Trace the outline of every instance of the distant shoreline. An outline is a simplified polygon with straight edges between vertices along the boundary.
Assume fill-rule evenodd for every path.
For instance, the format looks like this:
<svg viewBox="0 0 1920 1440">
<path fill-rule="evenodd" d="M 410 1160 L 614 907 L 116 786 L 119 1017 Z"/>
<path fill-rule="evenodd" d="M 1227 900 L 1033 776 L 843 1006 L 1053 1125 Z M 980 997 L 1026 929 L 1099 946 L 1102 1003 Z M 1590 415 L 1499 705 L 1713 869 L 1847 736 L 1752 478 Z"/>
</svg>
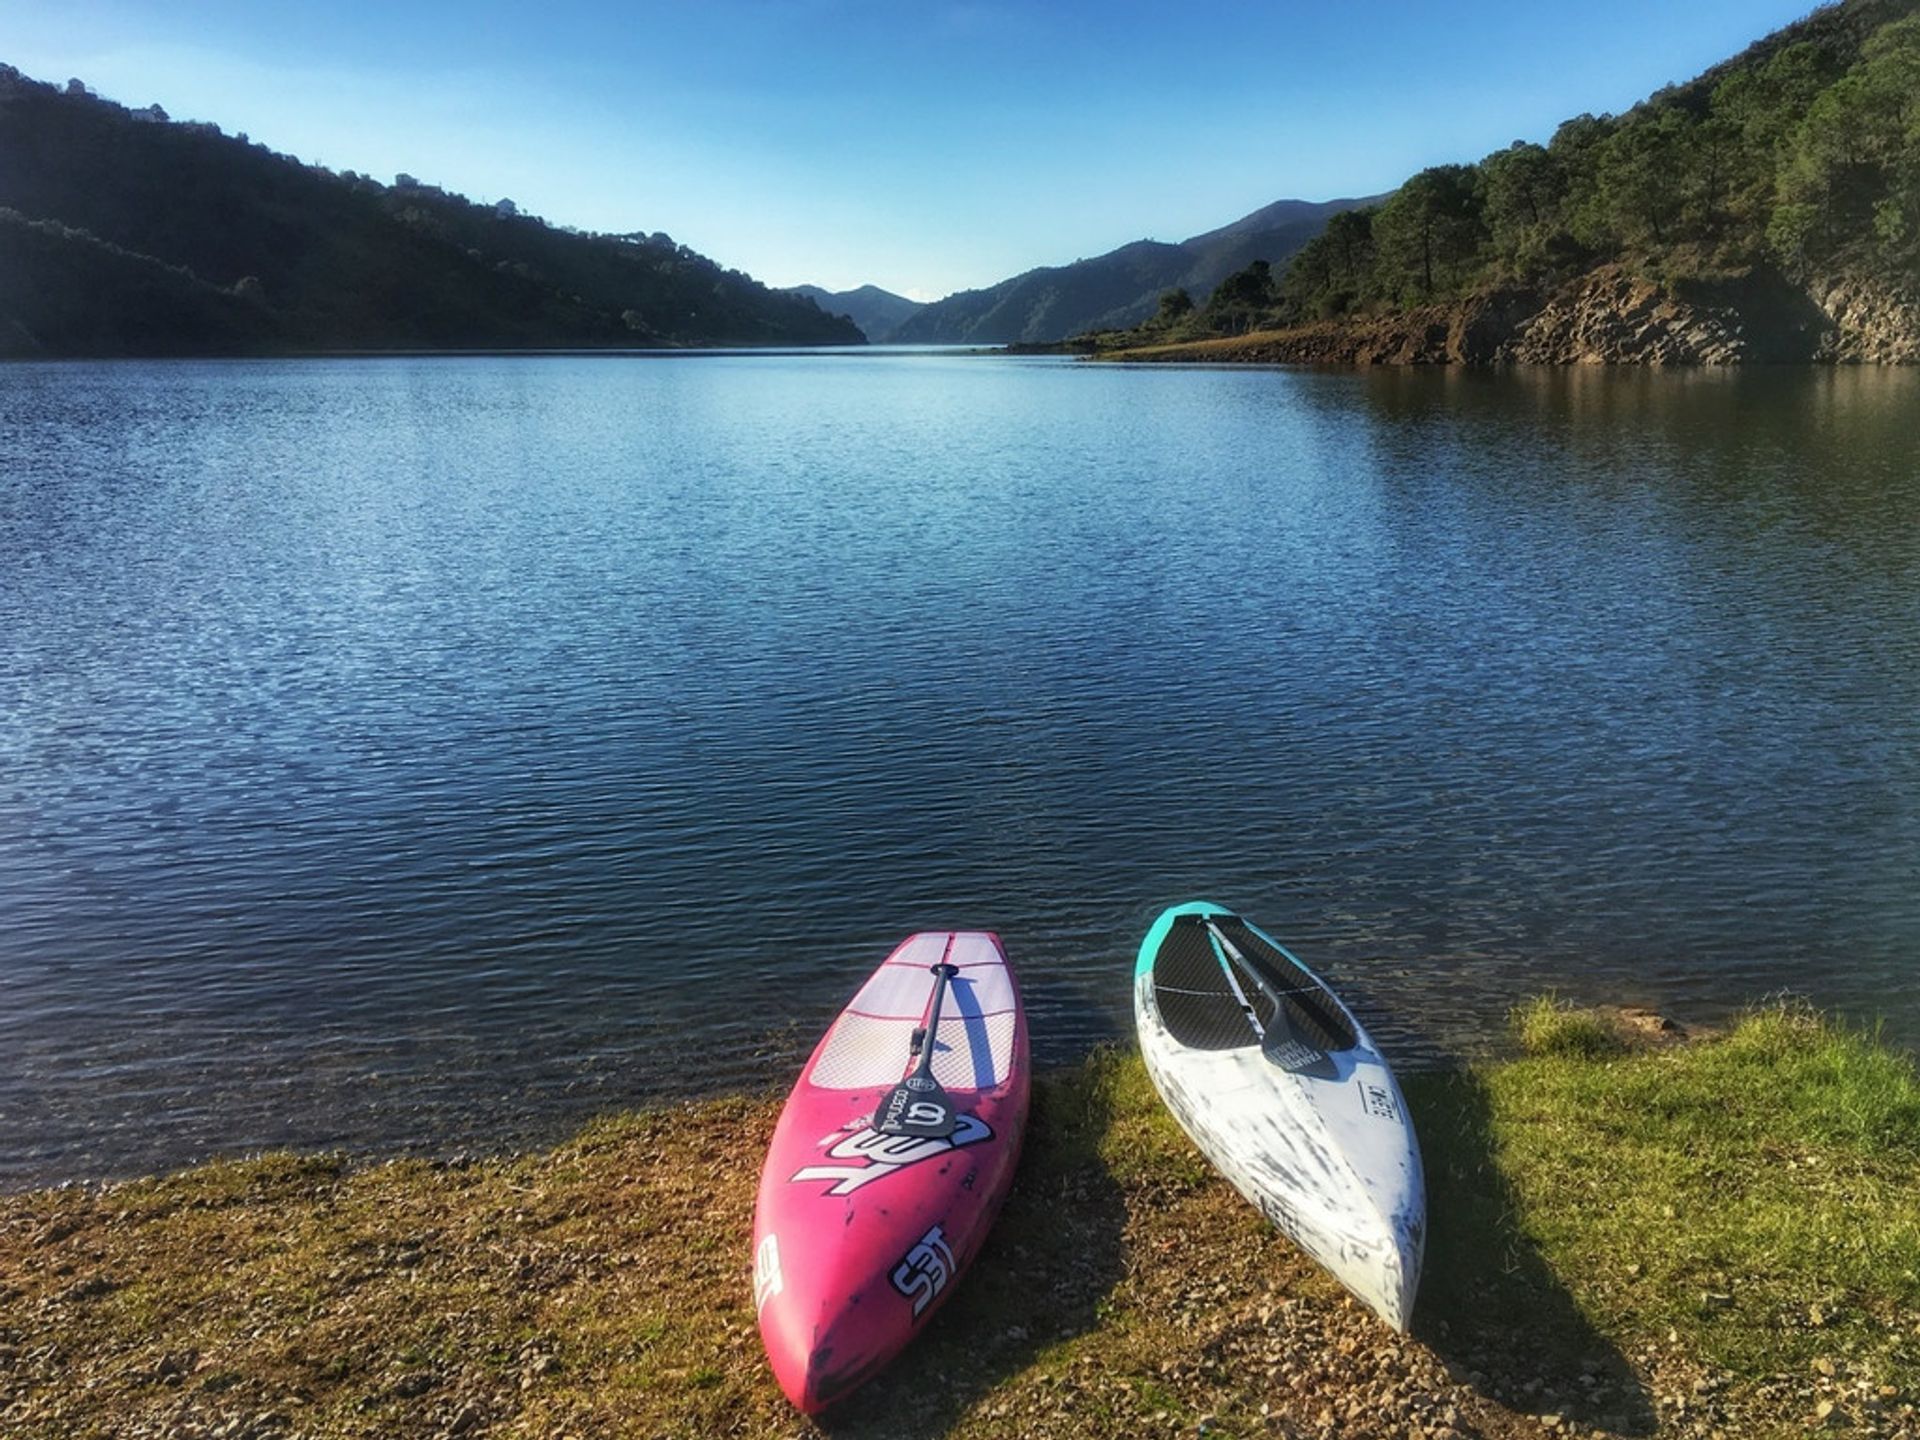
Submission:
<svg viewBox="0 0 1920 1440">
<path fill-rule="evenodd" d="M 1911 296 L 1875 282 L 1851 278 L 1798 287 L 1763 269 L 1713 284 L 1659 285 L 1621 266 L 1606 266 L 1552 291 L 1516 287 L 1486 291 L 1451 303 L 1337 318 L 1287 328 L 1188 340 L 1158 341 L 1148 329 L 1085 338 L 1098 359 L 1130 363 L 1237 363 L 1366 366 L 1465 365 L 1627 366 L 1693 368 L 1759 364 L 1804 366 L 1920 364 L 1920 305 Z"/>
<path fill-rule="evenodd" d="M 139 363 L 217 361 L 237 363 L 312 360 L 531 358 L 679 359 L 684 358 L 851 358 L 1088 353 L 1089 348 L 1070 341 L 1056 344 L 1007 346 L 988 344 L 893 346 L 860 344 L 650 347 L 587 346 L 282 350 L 278 351 L 188 351 L 144 353 L 117 352 L 40 354 L 16 353 L 0 354 L 0 365 L 125 362 Z"/>
</svg>

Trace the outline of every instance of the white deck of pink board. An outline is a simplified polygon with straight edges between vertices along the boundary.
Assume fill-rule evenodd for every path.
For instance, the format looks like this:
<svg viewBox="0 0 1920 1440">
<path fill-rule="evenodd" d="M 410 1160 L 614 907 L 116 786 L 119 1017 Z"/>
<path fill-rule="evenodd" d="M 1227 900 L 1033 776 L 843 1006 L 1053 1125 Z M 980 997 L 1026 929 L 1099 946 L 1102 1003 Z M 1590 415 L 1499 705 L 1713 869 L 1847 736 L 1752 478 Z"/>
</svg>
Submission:
<svg viewBox="0 0 1920 1440">
<path fill-rule="evenodd" d="M 910 1034 L 924 1019 L 934 981 L 931 968 L 943 955 L 959 970 L 943 1002 L 933 1065 L 934 1076 L 949 1090 L 986 1090 L 1005 1083 L 1010 1071 L 1018 1005 L 1011 978 L 992 936 L 977 932 L 954 932 L 950 951 L 947 932 L 928 932 L 906 940 L 870 978 L 835 1022 L 806 1079 L 821 1089 L 850 1090 L 892 1086 L 910 1069 Z"/>
</svg>

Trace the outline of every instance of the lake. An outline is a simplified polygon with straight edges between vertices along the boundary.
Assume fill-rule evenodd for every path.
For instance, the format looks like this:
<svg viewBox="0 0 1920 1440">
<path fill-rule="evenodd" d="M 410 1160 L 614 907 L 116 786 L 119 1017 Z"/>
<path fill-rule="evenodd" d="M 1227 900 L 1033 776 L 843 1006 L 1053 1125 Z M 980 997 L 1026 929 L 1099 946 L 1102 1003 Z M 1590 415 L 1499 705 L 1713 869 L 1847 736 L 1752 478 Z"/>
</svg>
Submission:
<svg viewBox="0 0 1920 1440">
<path fill-rule="evenodd" d="M 453 357 L 0 366 L 0 1184 L 114 1175 L 272 1144 L 446 1153 L 551 1139 L 597 1110 L 731 1088 L 780 1089 L 858 980 L 913 929 L 997 928 L 1022 978 L 1043 1063 L 1129 1033 L 1133 950 L 1161 906 L 1206 897 L 1246 911 L 1339 985 L 1400 1064 L 1440 1063 L 1493 1042 L 1511 1002 L 1544 989 L 1712 1021 L 1782 988 L 1920 1039 L 1920 374 L 1856 371 L 1426 373 L 1117 368 L 1037 357 L 880 353 L 831 355 Z"/>
</svg>

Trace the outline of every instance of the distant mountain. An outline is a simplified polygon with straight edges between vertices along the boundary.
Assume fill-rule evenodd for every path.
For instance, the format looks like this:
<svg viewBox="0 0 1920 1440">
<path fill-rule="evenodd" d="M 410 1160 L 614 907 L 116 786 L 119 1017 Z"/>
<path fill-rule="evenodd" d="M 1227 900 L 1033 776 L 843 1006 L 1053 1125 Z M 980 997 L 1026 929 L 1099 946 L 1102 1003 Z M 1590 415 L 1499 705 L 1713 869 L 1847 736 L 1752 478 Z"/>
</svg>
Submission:
<svg viewBox="0 0 1920 1440">
<path fill-rule="evenodd" d="M 922 343 L 1001 343 L 1057 341 L 1094 330 L 1128 328 L 1152 314 L 1162 292 L 1183 287 L 1201 304 L 1219 281 L 1258 258 L 1278 266 L 1321 230 L 1331 215 L 1374 202 L 1371 198 L 1323 201 L 1279 200 L 1227 225 L 1176 244 L 1142 239 L 1092 259 L 1028 271 L 986 289 L 959 292 L 922 308 L 894 332 L 895 341 Z"/>
<path fill-rule="evenodd" d="M 391 185 L 302 163 L 204 123 L 175 124 L 156 106 L 136 111 L 94 96 L 76 81 L 59 90 L 0 65 L 0 355 L 239 353 L 326 349 L 590 347 L 862 343 L 857 327 L 802 298 L 766 287 L 659 235 L 592 235 L 551 226 L 504 201 L 484 206 L 402 175 Z"/>
<path fill-rule="evenodd" d="M 848 315 L 873 344 L 886 343 L 902 323 L 925 306 L 921 303 L 868 284 L 849 291 L 830 292 L 812 284 L 789 287 L 789 293 L 812 299 L 827 315 Z"/>
</svg>

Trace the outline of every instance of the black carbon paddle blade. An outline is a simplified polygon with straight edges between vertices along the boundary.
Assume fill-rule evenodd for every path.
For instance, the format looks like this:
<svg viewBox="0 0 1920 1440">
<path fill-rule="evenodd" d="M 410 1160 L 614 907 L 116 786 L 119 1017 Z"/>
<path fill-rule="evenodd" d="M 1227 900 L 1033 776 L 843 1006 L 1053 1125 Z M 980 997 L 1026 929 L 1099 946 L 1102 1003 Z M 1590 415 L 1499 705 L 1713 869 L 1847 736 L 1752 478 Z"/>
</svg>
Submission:
<svg viewBox="0 0 1920 1440">
<path fill-rule="evenodd" d="M 1270 1030 L 1262 1046 L 1263 1055 L 1267 1061 L 1290 1073 L 1321 1079 L 1335 1079 L 1338 1074 L 1337 1067 L 1329 1054 L 1288 1035 Z"/>
<path fill-rule="evenodd" d="M 888 1094 L 876 1111 L 874 1127 L 880 1134 L 928 1139 L 947 1139 L 957 1129 L 957 1115 L 954 1105 L 942 1087 L 929 1075 L 915 1073 Z"/>
<path fill-rule="evenodd" d="M 1262 1052 L 1267 1061 L 1290 1073 L 1320 1079 L 1336 1079 L 1338 1071 L 1330 1055 L 1297 1032 L 1292 1025 L 1285 1001 L 1276 1001 L 1275 1014 L 1262 1042 Z"/>
</svg>

